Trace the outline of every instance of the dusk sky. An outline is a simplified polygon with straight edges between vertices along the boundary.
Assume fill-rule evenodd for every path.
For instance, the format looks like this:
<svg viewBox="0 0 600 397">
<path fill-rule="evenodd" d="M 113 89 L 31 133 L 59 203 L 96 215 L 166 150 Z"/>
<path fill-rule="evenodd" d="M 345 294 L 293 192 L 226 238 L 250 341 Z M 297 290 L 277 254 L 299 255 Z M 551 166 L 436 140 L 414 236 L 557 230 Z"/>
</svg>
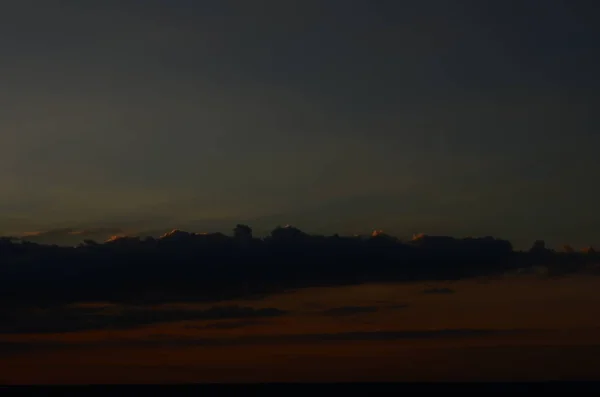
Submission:
<svg viewBox="0 0 600 397">
<path fill-rule="evenodd" d="M 599 134 L 598 22 L 595 1 L 432 1 L 296 1 L 106 0 L 102 1 L 17 0 L 0 3 L 0 234 L 66 227 L 191 228 L 205 220 L 234 226 L 236 222 L 264 219 L 292 223 L 306 231 L 352 233 L 381 228 L 400 236 L 419 232 L 455 235 L 494 235 L 527 246 L 540 237 L 552 244 L 590 245 L 600 243 Z"/>
</svg>

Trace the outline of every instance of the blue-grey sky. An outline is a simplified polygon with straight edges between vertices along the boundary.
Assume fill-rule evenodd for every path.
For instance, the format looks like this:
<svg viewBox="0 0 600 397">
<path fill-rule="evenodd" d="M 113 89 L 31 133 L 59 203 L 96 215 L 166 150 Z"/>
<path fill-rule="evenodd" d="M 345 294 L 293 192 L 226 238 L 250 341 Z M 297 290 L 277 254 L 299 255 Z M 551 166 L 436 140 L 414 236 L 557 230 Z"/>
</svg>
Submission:
<svg viewBox="0 0 600 397">
<path fill-rule="evenodd" d="M 463 235 L 493 235 L 527 243 L 541 237 L 553 243 L 600 244 L 598 132 L 599 78 L 597 4 L 587 0 L 491 1 L 398 0 L 260 1 L 122 0 L 118 1 L 20 0 L 0 4 L 0 232 L 11 233 L 60 227 L 192 227 L 203 220 L 220 221 L 293 222 L 307 231 L 354 233 L 381 227 L 401 236 L 417 232 Z"/>
</svg>

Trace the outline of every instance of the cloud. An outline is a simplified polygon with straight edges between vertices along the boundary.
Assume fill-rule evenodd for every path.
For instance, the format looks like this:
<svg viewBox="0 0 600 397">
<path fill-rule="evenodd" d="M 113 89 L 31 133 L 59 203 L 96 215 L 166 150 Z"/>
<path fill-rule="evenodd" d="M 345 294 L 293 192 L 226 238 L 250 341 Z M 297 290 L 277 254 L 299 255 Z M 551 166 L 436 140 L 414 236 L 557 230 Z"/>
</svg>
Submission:
<svg viewBox="0 0 600 397">
<path fill-rule="evenodd" d="M 87 239 L 102 241 L 113 235 L 120 235 L 125 233 L 124 229 L 113 227 L 115 228 L 92 228 L 88 229 L 66 228 L 53 229 L 44 231 L 38 231 L 24 232 L 19 236 L 22 240 L 43 244 L 54 244 L 68 246 L 73 246 Z"/>
<path fill-rule="evenodd" d="M 58 333 L 97 329 L 120 329 L 133 328 L 152 324 L 185 321 L 236 319 L 248 319 L 283 316 L 286 312 L 275 308 L 264 308 L 256 309 L 251 307 L 231 306 L 216 306 L 203 310 L 191 310 L 172 308 L 140 307 L 129 308 L 118 306 L 97 307 L 91 306 L 63 306 L 47 309 L 25 310 L 26 309 L 16 310 L 0 313 L 1 322 L 0 327 L 0 334 L 27 333 Z"/>
<path fill-rule="evenodd" d="M 60 342 L 48 341 L 43 341 L 37 340 L 35 341 L 0 341 L 0 357 L 7 356 L 14 354 L 24 353 L 34 351 L 38 351 L 44 349 L 60 348 L 64 348 L 66 344 Z"/>
<path fill-rule="evenodd" d="M 410 306 L 407 304 L 396 304 L 392 305 L 385 308 L 392 309 L 404 309 Z"/>
<path fill-rule="evenodd" d="M 325 307 L 326 306 L 322 303 L 314 302 L 307 302 L 303 304 L 304 307 L 310 309 L 321 309 Z"/>
<path fill-rule="evenodd" d="M 425 294 L 454 294 L 456 291 L 452 289 L 448 288 L 430 288 L 432 289 L 427 289 L 422 292 Z"/>
<path fill-rule="evenodd" d="M 345 316 L 366 313 L 372 313 L 377 312 L 379 308 L 375 306 L 346 306 L 342 307 L 338 307 L 329 309 L 322 312 L 323 315 L 332 316 Z"/>
<path fill-rule="evenodd" d="M 379 306 L 348 306 L 336 307 L 321 311 L 320 314 L 326 316 L 338 317 L 349 316 L 364 314 L 375 313 L 381 309 L 394 310 L 406 309 L 410 305 L 406 304 L 391 304 L 387 302 L 381 301 Z M 318 305 L 312 305 L 312 308 L 318 308 L 323 307 Z M 307 305 L 304 306 L 308 307 Z"/>
<path fill-rule="evenodd" d="M 574 272 L 597 260 L 597 254 L 580 254 L 574 266 L 564 266 L 564 257 L 550 253 L 551 257 L 540 257 L 527 253 L 516 255 L 508 241 L 492 238 L 455 238 L 444 236 L 426 236 L 417 241 L 405 242 L 377 237 L 315 236 L 305 233 L 279 233 L 282 229 L 276 228 L 270 237 L 244 240 L 218 233 L 208 234 L 189 233 L 178 231 L 156 239 L 131 238 L 110 243 L 57 248 L 45 245 L 2 242 L 9 248 L 0 250 L 0 261 L 6 265 L 0 268 L 0 302 L 40 304 L 64 304 L 78 302 L 107 301 L 125 303 L 160 303 L 190 301 L 214 302 L 253 296 L 257 298 L 288 290 L 323 285 L 330 286 L 382 282 L 427 280 L 432 283 L 444 283 L 448 280 L 497 275 L 527 264 L 528 268 L 541 261 L 555 268 Z M 41 238 L 58 235 L 79 241 L 102 232 L 108 236 L 122 230 L 107 229 L 63 229 L 34 234 L 29 238 Z M 333 317 L 377 311 L 375 307 L 352 306 L 331 309 L 322 313 Z M 425 289 L 424 294 L 449 294 L 455 292 L 448 288 Z M 157 314 L 141 316 L 146 319 L 156 317 Z M 139 314 L 133 311 L 129 316 L 134 317 Z M 120 318 L 114 321 L 128 321 Z"/>
<path fill-rule="evenodd" d="M 186 310 L 176 309 L 160 310 L 144 308 L 129 309 L 124 311 L 117 316 L 111 319 L 111 327 L 126 328 L 157 323 L 168 322 L 206 320 L 228 319 L 235 318 L 247 318 L 274 317 L 286 314 L 287 312 L 274 308 L 269 308 L 255 309 L 250 307 L 230 306 L 215 306 L 205 310 Z"/>
<path fill-rule="evenodd" d="M 245 320 L 241 321 L 234 321 L 220 322 L 208 324 L 203 327 L 195 327 L 191 326 L 188 328 L 193 328 L 216 329 L 235 329 L 242 328 L 250 326 L 263 324 L 262 322 L 254 320 Z"/>
<path fill-rule="evenodd" d="M 107 340 L 85 344 L 85 346 L 121 346 L 125 347 L 142 346 L 147 347 L 158 346 L 181 347 L 198 346 L 215 347 L 238 346 L 297 344 L 314 344 L 344 341 L 386 341 L 436 339 L 466 339 L 493 336 L 510 335 L 538 334 L 541 330 L 521 329 L 447 329 L 429 330 L 354 332 L 299 334 L 247 335 L 232 337 L 184 337 L 161 334 L 148 339 L 125 340 L 117 339 Z M 29 341 L 25 342 L 1 342 L 0 347 L 5 352 L 16 352 L 44 348 L 48 349 L 69 347 L 76 348 L 81 345 L 75 342 L 43 341 Z"/>
<path fill-rule="evenodd" d="M 520 332 L 519 330 L 478 329 L 441 329 L 439 330 L 392 331 L 360 332 L 349 332 L 322 334 L 290 335 L 289 337 L 284 336 L 277 339 L 280 341 L 314 342 L 341 341 L 379 341 L 411 339 L 461 338 L 466 338 Z"/>
</svg>

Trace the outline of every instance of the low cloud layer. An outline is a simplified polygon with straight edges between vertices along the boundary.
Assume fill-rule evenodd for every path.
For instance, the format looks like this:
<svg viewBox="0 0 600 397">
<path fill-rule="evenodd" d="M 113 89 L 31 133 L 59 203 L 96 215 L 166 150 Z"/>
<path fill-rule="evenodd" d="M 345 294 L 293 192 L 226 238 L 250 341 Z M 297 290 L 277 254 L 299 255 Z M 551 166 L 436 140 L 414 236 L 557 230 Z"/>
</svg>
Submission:
<svg viewBox="0 0 600 397">
<path fill-rule="evenodd" d="M 157 335 L 150 339 L 124 340 L 114 339 L 82 344 L 73 342 L 53 341 L 0 342 L 0 347 L 6 353 L 26 351 L 32 349 L 51 349 L 74 348 L 81 346 L 102 346 L 109 347 L 122 346 L 133 347 L 137 346 L 150 347 L 154 346 L 169 347 L 189 347 L 196 346 L 215 347 L 238 346 L 297 344 L 314 344 L 347 341 L 345 342 L 360 341 L 382 341 L 452 339 L 467 339 L 492 336 L 513 335 L 524 335 L 539 332 L 534 330 L 508 329 L 442 329 L 438 330 L 384 331 L 373 331 L 325 333 L 250 335 L 245 335 L 233 337 L 179 337 L 167 335 Z"/>
<path fill-rule="evenodd" d="M 23 239 L 23 240 L 42 244 L 55 244 L 63 246 L 74 246 L 81 243 L 85 240 L 92 240 L 102 242 L 106 240 L 111 236 L 120 235 L 125 235 L 127 232 L 121 228 L 114 227 L 112 228 L 92 228 L 88 229 L 68 228 L 54 229 L 43 231 L 37 231 L 27 232 L 17 236 Z"/>
<path fill-rule="evenodd" d="M 59 305 L 80 302 L 108 301 L 129 304 L 152 304 L 180 301 L 197 301 L 212 302 L 251 297 L 261 297 L 286 290 L 325 285 L 329 286 L 383 282 L 427 281 L 432 283 L 486 276 L 504 275 L 524 269 L 533 269 L 543 263 L 549 274 L 573 274 L 598 261 L 599 254 L 591 251 L 578 253 L 559 253 L 546 249 L 543 244 L 537 244 L 528 252 L 513 251 L 510 241 L 489 237 L 471 238 L 419 235 L 407 242 L 381 232 L 368 236 L 311 235 L 293 226 L 277 227 L 266 238 L 256 238 L 248 225 L 236 225 L 231 236 L 220 233 L 190 233 L 176 229 L 157 237 L 127 237 L 111 239 L 104 243 L 87 242 L 72 247 L 59 247 L 0 238 L 0 304 Z M 116 229 L 88 230 L 64 229 L 60 233 L 79 238 L 99 232 L 112 234 L 121 231 Z M 333 310 L 328 315 L 346 315 L 370 309 L 350 307 Z M 434 288 L 423 292 L 427 294 L 448 294 L 454 292 L 446 288 Z M 40 239 L 44 234 L 31 236 Z M 139 314 L 131 313 L 132 318 Z"/>
<path fill-rule="evenodd" d="M 454 294 L 456 291 L 452 289 L 448 288 L 430 288 L 432 289 L 427 289 L 422 292 L 425 294 Z"/>
<path fill-rule="evenodd" d="M 31 333 L 57 333 L 99 329 L 125 329 L 154 324 L 184 321 L 238 319 L 248 319 L 283 316 L 286 312 L 275 308 L 266 308 L 256 309 L 251 307 L 229 306 L 216 306 L 203 310 L 190 310 L 166 308 L 140 307 L 133 308 L 114 306 L 107 307 L 59 307 L 47 309 L 4 311 L 1 315 L 0 334 Z"/>
<path fill-rule="evenodd" d="M 373 313 L 377 312 L 379 308 L 375 306 L 347 306 L 343 307 L 339 307 L 328 309 L 321 314 L 328 316 L 346 316 L 358 314 Z"/>
</svg>

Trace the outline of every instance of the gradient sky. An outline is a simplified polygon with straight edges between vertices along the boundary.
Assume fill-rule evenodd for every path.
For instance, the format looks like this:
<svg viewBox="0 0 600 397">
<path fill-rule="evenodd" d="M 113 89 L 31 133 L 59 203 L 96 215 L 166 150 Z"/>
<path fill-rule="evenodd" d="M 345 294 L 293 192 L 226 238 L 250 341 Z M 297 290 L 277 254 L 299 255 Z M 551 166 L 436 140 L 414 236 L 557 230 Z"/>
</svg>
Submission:
<svg viewBox="0 0 600 397">
<path fill-rule="evenodd" d="M 599 98 L 597 5 L 595 1 L 441 1 L 347 1 L 108 0 L 100 1 L 18 0 L 0 4 L 0 233 L 73 226 L 117 226 L 145 221 L 143 227 L 168 227 L 206 219 L 249 220 L 286 213 L 306 231 L 353 232 L 382 226 L 398 235 L 420 232 L 460 235 L 493 235 L 527 243 L 539 237 L 554 243 L 592 244 L 600 242 L 600 189 L 595 182 L 600 176 L 598 117 Z"/>
</svg>

